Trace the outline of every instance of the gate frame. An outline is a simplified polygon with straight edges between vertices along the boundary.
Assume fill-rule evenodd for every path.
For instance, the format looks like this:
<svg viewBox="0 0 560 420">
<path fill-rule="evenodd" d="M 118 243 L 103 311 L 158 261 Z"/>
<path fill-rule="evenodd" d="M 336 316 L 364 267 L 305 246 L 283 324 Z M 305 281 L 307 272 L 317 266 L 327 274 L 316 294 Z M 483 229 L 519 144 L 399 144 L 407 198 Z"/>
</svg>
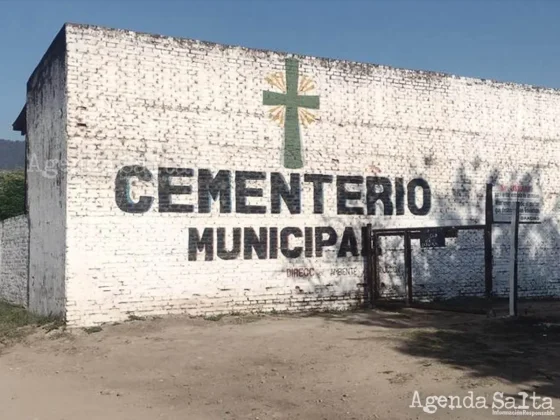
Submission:
<svg viewBox="0 0 560 420">
<path fill-rule="evenodd" d="M 420 239 L 421 234 L 429 230 L 440 229 L 444 231 L 445 238 L 457 238 L 459 230 L 483 230 L 484 234 L 485 283 L 485 297 L 491 300 L 493 288 L 493 266 L 492 227 L 494 223 L 493 218 L 492 183 L 486 183 L 485 210 L 485 224 L 439 226 L 408 228 L 373 229 L 372 223 L 366 225 L 364 238 L 366 242 L 364 249 L 364 254 L 366 266 L 364 272 L 365 277 L 364 290 L 368 302 L 371 307 L 380 299 L 378 267 L 378 243 L 377 238 L 381 236 L 403 236 L 405 244 L 405 288 L 406 302 L 409 306 L 413 303 L 411 239 Z"/>
<path fill-rule="evenodd" d="M 443 230 L 446 238 L 456 238 L 459 231 L 472 230 L 482 230 L 486 233 L 486 224 L 463 225 L 434 227 L 403 228 L 387 229 L 372 229 L 372 225 L 368 223 L 369 241 L 370 246 L 369 253 L 368 275 L 367 284 L 367 294 L 370 306 L 380 299 L 378 264 L 378 252 L 379 248 L 377 239 L 382 236 L 401 236 L 404 238 L 405 268 L 405 289 L 406 303 L 410 305 L 413 301 L 412 272 L 412 254 L 411 239 L 419 239 L 424 232 L 433 230 L 437 228 Z M 488 273 L 490 273 L 490 288 L 492 283 L 492 264 L 487 257 L 487 242 L 485 233 L 484 247 L 485 249 L 485 282 L 486 296 L 488 297 Z"/>
</svg>

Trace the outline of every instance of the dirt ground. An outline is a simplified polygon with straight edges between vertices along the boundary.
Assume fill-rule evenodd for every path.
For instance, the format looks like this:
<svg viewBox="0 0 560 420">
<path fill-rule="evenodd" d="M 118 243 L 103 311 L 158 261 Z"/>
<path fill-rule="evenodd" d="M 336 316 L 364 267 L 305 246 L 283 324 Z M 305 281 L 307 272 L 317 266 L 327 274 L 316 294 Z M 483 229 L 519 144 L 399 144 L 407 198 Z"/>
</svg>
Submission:
<svg viewBox="0 0 560 420">
<path fill-rule="evenodd" d="M 493 392 L 503 392 L 505 397 L 523 390 L 552 398 L 557 417 L 560 413 L 560 324 L 527 318 L 515 322 L 488 316 L 406 308 L 393 309 L 294 316 L 281 315 L 228 317 L 209 320 L 180 317 L 133 321 L 105 327 L 101 330 L 50 331 L 40 328 L 19 343 L 0 347 L 0 419 L 5 420 L 53 420 L 260 419 L 475 419 L 496 418 L 490 409 L 460 409 L 438 408 L 434 414 L 427 414 L 419 407 L 410 408 L 416 390 L 423 404 L 428 395 L 466 397 L 471 390 L 476 396 L 485 396 L 491 407 Z"/>
</svg>

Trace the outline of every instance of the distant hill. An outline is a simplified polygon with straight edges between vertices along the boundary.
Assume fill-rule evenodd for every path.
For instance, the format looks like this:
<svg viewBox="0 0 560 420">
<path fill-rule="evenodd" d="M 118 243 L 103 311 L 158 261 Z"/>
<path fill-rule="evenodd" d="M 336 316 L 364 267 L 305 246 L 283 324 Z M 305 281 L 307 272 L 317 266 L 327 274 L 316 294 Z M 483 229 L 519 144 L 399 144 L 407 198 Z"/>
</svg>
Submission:
<svg viewBox="0 0 560 420">
<path fill-rule="evenodd" d="M 14 141 L 4 140 L 0 139 L 0 170 L 8 170 L 20 168 L 25 168 L 25 141 Z"/>
</svg>

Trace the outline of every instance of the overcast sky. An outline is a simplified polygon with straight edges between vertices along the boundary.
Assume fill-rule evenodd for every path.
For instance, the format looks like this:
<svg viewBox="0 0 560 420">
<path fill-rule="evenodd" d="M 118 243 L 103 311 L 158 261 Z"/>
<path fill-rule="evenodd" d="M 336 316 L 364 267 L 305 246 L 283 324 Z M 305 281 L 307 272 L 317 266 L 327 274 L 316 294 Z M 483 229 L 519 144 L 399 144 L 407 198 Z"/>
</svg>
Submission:
<svg viewBox="0 0 560 420">
<path fill-rule="evenodd" d="M 203 1 L 173 0 L 76 0 L 72 1 L 42 0 L 0 0 L 0 74 L 2 99 L 0 103 L 0 138 L 20 139 L 19 134 L 11 131 L 11 125 L 24 104 L 26 81 L 56 34 L 65 22 L 86 23 L 196 39 L 310 55 L 346 59 L 408 68 L 441 71 L 460 75 L 560 88 L 560 0 L 364 0 L 360 1 L 314 0 L 207 0 Z"/>
</svg>

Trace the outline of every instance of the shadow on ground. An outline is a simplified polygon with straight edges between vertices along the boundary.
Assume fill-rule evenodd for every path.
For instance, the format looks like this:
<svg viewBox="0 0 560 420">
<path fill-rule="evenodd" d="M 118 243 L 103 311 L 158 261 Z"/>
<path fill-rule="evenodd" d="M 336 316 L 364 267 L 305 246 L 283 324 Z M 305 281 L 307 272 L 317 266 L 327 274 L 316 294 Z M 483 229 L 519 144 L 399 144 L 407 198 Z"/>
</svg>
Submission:
<svg viewBox="0 0 560 420">
<path fill-rule="evenodd" d="M 536 392 L 539 396 L 560 397 L 560 306 L 560 302 L 543 304 L 529 303 L 520 306 L 521 317 L 511 318 L 499 315 L 507 312 L 502 303 L 495 304 L 494 309 L 483 315 L 479 313 L 464 313 L 406 307 L 402 305 L 394 305 L 379 307 L 375 309 L 343 313 L 316 314 L 331 322 L 356 324 L 397 330 L 393 342 L 396 350 L 408 355 L 423 358 L 429 358 L 464 371 L 474 377 L 492 377 L 502 379 L 512 383 L 521 385 L 526 392 Z M 375 340 L 379 337 L 365 337 L 358 340 Z"/>
</svg>

